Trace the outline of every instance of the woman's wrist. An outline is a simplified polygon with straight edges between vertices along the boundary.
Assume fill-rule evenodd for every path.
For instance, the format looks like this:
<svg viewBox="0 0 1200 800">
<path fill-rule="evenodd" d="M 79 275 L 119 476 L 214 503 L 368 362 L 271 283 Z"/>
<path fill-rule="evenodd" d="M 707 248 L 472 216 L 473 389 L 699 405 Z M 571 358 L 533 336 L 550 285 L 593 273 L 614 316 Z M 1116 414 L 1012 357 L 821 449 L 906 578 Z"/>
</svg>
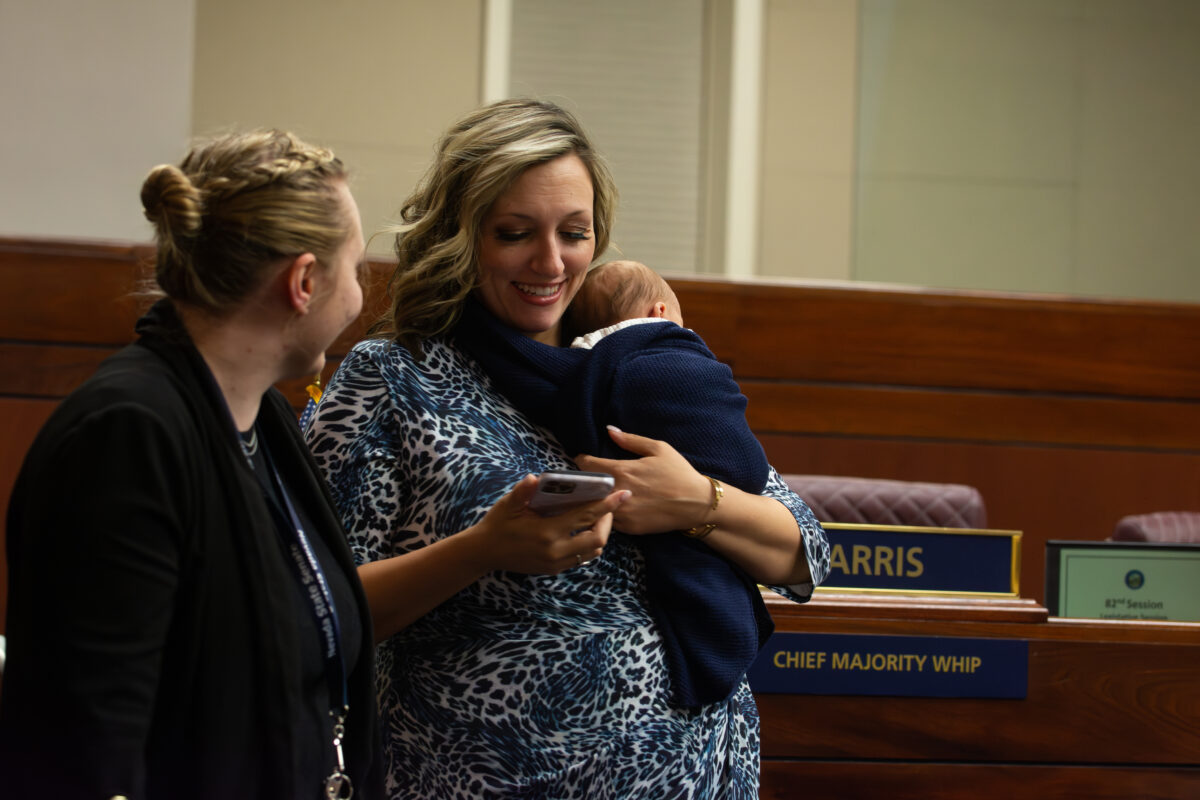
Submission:
<svg viewBox="0 0 1200 800">
<path fill-rule="evenodd" d="M 497 569 L 496 561 L 491 544 L 488 527 L 489 522 L 486 518 L 463 530 L 454 536 L 448 537 L 445 541 L 453 540 L 458 549 L 458 556 L 469 574 L 474 574 L 476 580 Z"/>
<path fill-rule="evenodd" d="M 696 525 L 684 531 L 685 535 L 698 540 L 704 539 L 717 527 L 717 523 L 710 518 L 717 511 L 724 496 L 724 487 L 718 480 L 710 476 L 705 475 L 704 477 L 709 484 L 710 496 L 710 501 L 700 522 Z"/>
</svg>

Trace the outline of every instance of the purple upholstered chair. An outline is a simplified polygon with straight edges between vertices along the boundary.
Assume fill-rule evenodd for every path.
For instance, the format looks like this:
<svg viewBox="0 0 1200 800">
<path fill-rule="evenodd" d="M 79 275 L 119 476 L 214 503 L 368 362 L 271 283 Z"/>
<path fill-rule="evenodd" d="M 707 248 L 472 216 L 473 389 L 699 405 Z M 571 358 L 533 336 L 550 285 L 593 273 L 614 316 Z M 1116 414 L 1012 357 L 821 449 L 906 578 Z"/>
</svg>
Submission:
<svg viewBox="0 0 1200 800">
<path fill-rule="evenodd" d="M 1173 512 L 1159 512 L 1125 516 L 1117 524 L 1111 537 L 1113 541 L 1165 542 L 1178 543 L 1200 543 L 1200 512 L 1190 511 L 1175 511 Z"/>
<path fill-rule="evenodd" d="M 805 500 L 820 521 L 825 522 L 960 528 L 986 528 L 987 520 L 983 498 L 976 488 L 964 485 L 839 476 L 784 474 L 783 478 L 793 490 Z"/>
</svg>

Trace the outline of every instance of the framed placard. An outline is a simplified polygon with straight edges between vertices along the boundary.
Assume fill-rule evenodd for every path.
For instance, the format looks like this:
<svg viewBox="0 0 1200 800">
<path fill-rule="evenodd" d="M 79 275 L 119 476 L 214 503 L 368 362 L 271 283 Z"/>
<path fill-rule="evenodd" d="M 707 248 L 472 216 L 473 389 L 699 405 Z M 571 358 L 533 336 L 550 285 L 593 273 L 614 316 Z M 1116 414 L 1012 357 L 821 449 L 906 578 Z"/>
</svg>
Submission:
<svg viewBox="0 0 1200 800">
<path fill-rule="evenodd" d="M 1028 688 L 1028 642 L 1023 640 L 940 637 L 798 633 L 774 633 L 747 673 L 754 693 L 768 693 L 976 698 L 1025 698 Z"/>
<path fill-rule="evenodd" d="M 839 523 L 823 523 L 831 545 L 831 572 L 819 590 L 879 592 L 940 593 L 1003 596 L 1016 596 L 1019 590 L 1020 532 L 1007 530 L 943 528 Z"/>
<path fill-rule="evenodd" d="M 1083 618 L 1173 621 L 1200 621 L 1200 544 L 1131 542 L 1050 540 L 1046 546 L 1046 606 L 1052 616 Z"/>
</svg>

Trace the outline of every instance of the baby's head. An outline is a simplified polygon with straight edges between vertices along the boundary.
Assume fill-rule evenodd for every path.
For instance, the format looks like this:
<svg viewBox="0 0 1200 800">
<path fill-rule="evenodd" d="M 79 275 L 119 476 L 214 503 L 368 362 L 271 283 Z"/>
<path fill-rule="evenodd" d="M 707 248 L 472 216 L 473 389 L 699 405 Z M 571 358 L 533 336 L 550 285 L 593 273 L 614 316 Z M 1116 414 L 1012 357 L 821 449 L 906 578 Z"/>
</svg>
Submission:
<svg viewBox="0 0 1200 800">
<path fill-rule="evenodd" d="M 682 326 L 683 322 L 681 308 L 675 293 L 660 275 L 642 263 L 634 261 L 620 260 L 603 263 L 590 270 L 569 308 L 564 322 L 568 339 L 630 319 L 649 317 L 661 317 Z"/>
</svg>

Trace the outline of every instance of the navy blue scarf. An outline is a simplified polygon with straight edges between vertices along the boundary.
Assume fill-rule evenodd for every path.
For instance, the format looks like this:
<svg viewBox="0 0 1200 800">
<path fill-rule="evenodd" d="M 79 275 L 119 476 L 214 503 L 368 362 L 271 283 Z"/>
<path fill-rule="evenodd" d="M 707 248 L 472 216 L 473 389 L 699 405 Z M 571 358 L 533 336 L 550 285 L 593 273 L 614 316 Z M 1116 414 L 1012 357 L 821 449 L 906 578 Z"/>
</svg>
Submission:
<svg viewBox="0 0 1200 800">
<path fill-rule="evenodd" d="M 611 423 L 626 431 L 668 441 L 698 470 L 751 493 L 761 492 L 769 470 L 763 451 L 744 422 L 745 403 L 727 367 L 718 362 L 696 334 L 669 323 L 638 324 L 603 338 L 591 351 L 544 345 L 503 325 L 474 299 L 469 299 L 453 335 L 459 348 L 479 362 L 503 394 L 531 420 L 550 429 L 569 453 L 615 458 L 636 457 L 614 445 L 605 429 Z M 678 532 L 629 537 L 644 553 L 649 610 L 663 637 L 674 703 L 691 707 L 727 700 L 774 628 L 755 581 L 705 545 Z M 619 370 L 647 370 L 637 376 L 638 396 L 621 396 L 623 382 L 613 381 Z"/>
</svg>

